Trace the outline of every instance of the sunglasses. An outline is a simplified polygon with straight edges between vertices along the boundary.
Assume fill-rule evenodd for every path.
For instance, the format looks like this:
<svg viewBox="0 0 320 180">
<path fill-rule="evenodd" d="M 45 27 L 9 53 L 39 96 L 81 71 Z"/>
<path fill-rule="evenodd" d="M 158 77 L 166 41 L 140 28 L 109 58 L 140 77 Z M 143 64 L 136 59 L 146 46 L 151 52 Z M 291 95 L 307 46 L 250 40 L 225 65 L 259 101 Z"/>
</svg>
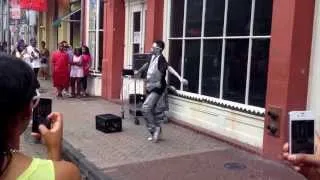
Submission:
<svg viewBox="0 0 320 180">
<path fill-rule="evenodd" d="M 35 90 L 36 95 L 32 98 L 32 108 L 38 107 L 36 106 L 39 104 L 40 98 L 40 94 L 38 89 Z"/>
</svg>

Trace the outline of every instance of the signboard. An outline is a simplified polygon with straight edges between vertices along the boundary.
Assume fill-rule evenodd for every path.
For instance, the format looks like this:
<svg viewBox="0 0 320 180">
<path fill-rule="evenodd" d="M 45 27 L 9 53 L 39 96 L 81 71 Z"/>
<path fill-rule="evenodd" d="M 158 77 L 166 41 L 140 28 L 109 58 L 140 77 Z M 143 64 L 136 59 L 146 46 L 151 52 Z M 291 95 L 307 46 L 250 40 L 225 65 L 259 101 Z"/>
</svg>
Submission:
<svg viewBox="0 0 320 180">
<path fill-rule="evenodd" d="M 140 44 L 141 37 L 141 33 L 139 32 L 134 32 L 133 43 L 136 44 Z"/>
<path fill-rule="evenodd" d="M 13 20 L 19 20 L 21 17 L 21 11 L 20 7 L 14 7 L 10 8 L 10 18 Z"/>
<path fill-rule="evenodd" d="M 47 11 L 47 0 L 20 0 L 20 4 L 19 2 L 21 8 L 24 9 L 33 10 L 42 12 L 43 11 Z"/>
</svg>

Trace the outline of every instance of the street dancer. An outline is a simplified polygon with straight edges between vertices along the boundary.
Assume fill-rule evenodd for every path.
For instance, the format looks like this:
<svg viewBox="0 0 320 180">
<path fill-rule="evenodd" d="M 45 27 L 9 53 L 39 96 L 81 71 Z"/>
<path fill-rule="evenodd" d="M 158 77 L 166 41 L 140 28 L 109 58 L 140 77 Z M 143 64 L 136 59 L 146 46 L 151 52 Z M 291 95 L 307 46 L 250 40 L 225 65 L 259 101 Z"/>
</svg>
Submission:
<svg viewBox="0 0 320 180">
<path fill-rule="evenodd" d="M 135 74 L 138 75 L 147 70 L 146 87 L 146 91 L 147 95 L 142 107 L 143 115 L 146 120 L 146 124 L 149 132 L 151 136 L 147 138 L 149 141 L 158 142 L 161 134 L 161 118 L 159 118 L 159 115 L 163 114 L 164 110 L 160 103 L 161 103 L 160 99 L 164 94 L 167 88 L 167 84 L 165 79 L 167 70 L 172 68 L 168 68 L 168 64 L 165 58 L 162 53 L 165 46 L 163 41 L 158 40 L 154 42 L 151 50 L 152 52 L 152 56 L 149 62 L 142 66 Z M 178 75 L 180 80 L 185 81 Z"/>
</svg>

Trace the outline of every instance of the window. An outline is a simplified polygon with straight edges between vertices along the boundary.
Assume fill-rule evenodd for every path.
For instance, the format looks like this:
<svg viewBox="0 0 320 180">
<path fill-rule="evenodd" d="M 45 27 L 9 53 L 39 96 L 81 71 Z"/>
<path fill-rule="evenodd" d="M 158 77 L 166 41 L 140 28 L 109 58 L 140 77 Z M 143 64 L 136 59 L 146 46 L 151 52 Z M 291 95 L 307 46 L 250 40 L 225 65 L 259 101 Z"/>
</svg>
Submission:
<svg viewBox="0 0 320 180">
<path fill-rule="evenodd" d="M 102 0 L 89 0 L 88 7 L 88 26 L 89 24 L 88 33 L 87 44 L 90 50 L 91 56 L 92 56 L 92 60 L 91 71 L 95 73 L 101 73 L 102 67 L 102 62 L 103 54 L 101 49 L 103 48 L 103 30 L 104 10 L 104 1 Z"/>
<path fill-rule="evenodd" d="M 169 64 L 183 77 L 189 81 L 188 87 L 184 87 L 174 76 L 169 75 L 169 83 L 180 90 L 211 97 L 259 107 L 264 107 L 265 101 L 267 78 L 269 49 L 271 26 L 272 10 L 273 0 L 171 0 L 169 4 L 171 13 L 169 37 Z"/>
</svg>

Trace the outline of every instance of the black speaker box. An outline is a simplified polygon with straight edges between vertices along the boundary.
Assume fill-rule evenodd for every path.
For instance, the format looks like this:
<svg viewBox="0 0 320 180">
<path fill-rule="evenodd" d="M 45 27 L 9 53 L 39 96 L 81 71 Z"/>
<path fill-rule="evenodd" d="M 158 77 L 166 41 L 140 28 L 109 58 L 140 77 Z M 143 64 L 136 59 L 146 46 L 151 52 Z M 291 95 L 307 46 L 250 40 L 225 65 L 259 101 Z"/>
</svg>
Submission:
<svg viewBox="0 0 320 180">
<path fill-rule="evenodd" d="M 96 129 L 105 133 L 121 132 L 122 130 L 122 119 L 118 116 L 111 114 L 101 114 L 96 116 Z"/>
</svg>

